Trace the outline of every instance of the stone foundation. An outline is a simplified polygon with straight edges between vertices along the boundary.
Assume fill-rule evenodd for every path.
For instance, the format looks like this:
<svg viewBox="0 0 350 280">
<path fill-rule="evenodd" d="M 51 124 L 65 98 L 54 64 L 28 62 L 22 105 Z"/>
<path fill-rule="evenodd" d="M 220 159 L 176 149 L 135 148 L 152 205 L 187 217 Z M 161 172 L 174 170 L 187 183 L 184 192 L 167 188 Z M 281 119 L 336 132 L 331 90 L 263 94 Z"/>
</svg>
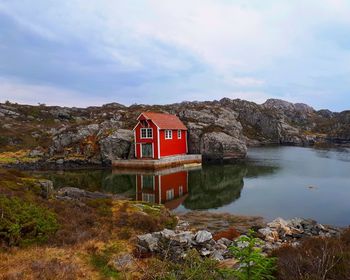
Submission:
<svg viewBox="0 0 350 280">
<path fill-rule="evenodd" d="M 153 170 L 157 170 L 165 168 L 169 168 L 178 166 L 198 164 L 202 164 L 202 155 L 198 154 L 192 154 L 188 155 L 182 155 L 165 157 L 160 159 L 140 159 L 118 160 L 112 160 L 112 166 L 116 168 L 125 169 L 134 169 Z"/>
</svg>

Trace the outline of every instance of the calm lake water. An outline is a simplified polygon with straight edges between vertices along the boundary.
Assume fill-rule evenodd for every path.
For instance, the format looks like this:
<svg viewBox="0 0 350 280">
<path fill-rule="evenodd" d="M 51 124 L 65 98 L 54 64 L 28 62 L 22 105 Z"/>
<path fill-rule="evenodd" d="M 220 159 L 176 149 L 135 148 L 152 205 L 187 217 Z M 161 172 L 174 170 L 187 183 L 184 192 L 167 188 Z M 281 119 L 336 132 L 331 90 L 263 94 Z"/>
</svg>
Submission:
<svg viewBox="0 0 350 280">
<path fill-rule="evenodd" d="M 279 216 L 285 218 L 299 217 L 312 218 L 323 223 L 342 226 L 350 224 L 350 149 L 341 149 L 321 150 L 309 148 L 291 147 L 262 147 L 249 149 L 247 162 L 237 164 L 211 165 L 204 165 L 201 169 L 191 170 L 172 169 L 156 173 L 123 174 L 117 171 L 103 170 L 83 171 L 46 172 L 39 175 L 53 180 L 56 188 L 67 186 L 78 187 L 86 189 L 127 195 L 134 199 L 166 204 L 165 206 L 176 211 L 185 211 L 198 209 L 239 214 L 264 216 L 268 220 Z"/>
</svg>

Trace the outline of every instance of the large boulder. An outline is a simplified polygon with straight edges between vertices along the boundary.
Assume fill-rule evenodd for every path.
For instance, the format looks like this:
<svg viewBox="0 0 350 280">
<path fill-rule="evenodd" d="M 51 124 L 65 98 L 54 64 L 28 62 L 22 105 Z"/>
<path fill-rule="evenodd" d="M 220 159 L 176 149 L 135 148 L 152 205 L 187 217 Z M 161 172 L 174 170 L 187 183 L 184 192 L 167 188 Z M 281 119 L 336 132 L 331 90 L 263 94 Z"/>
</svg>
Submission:
<svg viewBox="0 0 350 280">
<path fill-rule="evenodd" d="M 205 103 L 189 103 L 183 104 L 182 109 L 178 114 L 180 118 L 186 125 L 188 129 L 188 149 L 189 153 L 202 153 L 204 159 L 209 159 L 222 160 L 228 158 L 240 158 L 245 157 L 246 149 L 242 125 L 237 119 L 238 113 L 228 108 L 224 108 L 220 103 L 209 104 Z"/>
<path fill-rule="evenodd" d="M 202 136 L 200 146 L 200 150 L 202 154 L 204 159 L 211 160 L 217 160 L 236 159 L 245 158 L 247 152 L 247 148 L 245 144 L 242 140 L 222 132 L 209 132 L 211 133 L 206 133 Z"/>
<path fill-rule="evenodd" d="M 99 141 L 100 146 L 100 150 L 102 162 L 109 163 L 114 159 L 125 159 L 129 158 L 133 156 L 134 147 L 133 142 L 133 132 L 130 130 L 122 129 L 118 129 L 110 135 L 103 139 Z"/>
<path fill-rule="evenodd" d="M 200 152 L 200 147 L 201 137 L 203 133 L 204 126 L 195 123 L 189 122 L 188 124 L 187 122 L 188 134 L 188 152 L 192 154 L 199 154 Z"/>
<path fill-rule="evenodd" d="M 54 136 L 53 139 L 53 143 L 51 147 L 50 148 L 50 154 L 53 155 L 53 154 L 63 152 L 64 148 L 73 145 L 71 144 L 76 144 L 82 141 L 88 137 L 97 134 L 100 128 L 98 124 L 89 124 L 91 125 L 81 126 L 76 129 L 64 128 L 62 129 L 64 130 L 58 130 Z"/>
</svg>

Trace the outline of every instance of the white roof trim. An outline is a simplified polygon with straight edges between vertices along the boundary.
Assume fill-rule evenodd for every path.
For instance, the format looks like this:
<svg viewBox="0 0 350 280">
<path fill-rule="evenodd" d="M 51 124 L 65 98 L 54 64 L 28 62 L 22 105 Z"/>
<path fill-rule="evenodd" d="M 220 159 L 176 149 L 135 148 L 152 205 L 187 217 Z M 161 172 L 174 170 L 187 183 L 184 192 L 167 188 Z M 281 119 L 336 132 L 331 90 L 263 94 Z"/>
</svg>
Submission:
<svg viewBox="0 0 350 280">
<path fill-rule="evenodd" d="M 133 127 L 133 132 L 136 128 L 140 123 L 140 121 L 138 121 L 138 122 L 134 128 Z"/>
<path fill-rule="evenodd" d="M 186 129 L 170 128 L 160 128 L 157 124 L 153 119 L 149 118 L 145 112 L 141 113 L 140 114 L 137 118 L 137 119 L 140 123 L 139 118 L 143 115 L 147 120 L 151 120 L 157 127 L 158 128 L 161 130 L 176 130 L 187 131 L 188 129 L 184 124 L 185 128 Z M 136 127 L 137 127 L 139 123 L 134 127 L 133 131 Z M 178 119 L 179 117 L 175 115 Z M 182 122 L 181 119 L 180 121 Z"/>
</svg>

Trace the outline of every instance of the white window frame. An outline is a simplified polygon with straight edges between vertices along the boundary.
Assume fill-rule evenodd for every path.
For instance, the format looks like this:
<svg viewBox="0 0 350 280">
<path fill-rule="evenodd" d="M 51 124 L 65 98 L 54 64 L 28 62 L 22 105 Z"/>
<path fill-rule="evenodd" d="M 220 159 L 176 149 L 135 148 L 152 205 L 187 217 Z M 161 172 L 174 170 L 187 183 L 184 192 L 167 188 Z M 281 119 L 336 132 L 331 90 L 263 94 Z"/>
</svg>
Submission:
<svg viewBox="0 0 350 280">
<path fill-rule="evenodd" d="M 141 128 L 140 133 L 140 138 L 143 139 L 153 139 L 153 129 L 151 128 Z M 145 138 L 142 133 L 143 133 L 144 130 L 146 135 Z"/>
<path fill-rule="evenodd" d="M 151 203 L 155 203 L 155 194 L 146 193 L 142 193 L 142 201 L 143 201 Z"/>
<path fill-rule="evenodd" d="M 144 177 L 145 176 L 141 175 L 141 189 L 144 189 Z M 152 189 L 155 190 L 155 176 L 152 176 L 153 178 L 152 177 L 153 183 Z M 147 176 L 151 176 L 152 175 L 145 175 Z M 147 185 L 146 187 L 148 189 L 149 189 Z"/>
<path fill-rule="evenodd" d="M 182 132 L 179 128 L 179 130 L 177 130 L 177 138 L 180 139 L 182 138 Z"/>
<path fill-rule="evenodd" d="M 173 188 L 166 191 L 166 200 L 169 201 L 174 199 L 174 190 Z"/>
<path fill-rule="evenodd" d="M 181 184 L 179 187 L 179 197 L 183 196 L 183 187 Z"/>
<path fill-rule="evenodd" d="M 165 130 L 165 139 L 172 139 L 172 130 Z"/>
</svg>

